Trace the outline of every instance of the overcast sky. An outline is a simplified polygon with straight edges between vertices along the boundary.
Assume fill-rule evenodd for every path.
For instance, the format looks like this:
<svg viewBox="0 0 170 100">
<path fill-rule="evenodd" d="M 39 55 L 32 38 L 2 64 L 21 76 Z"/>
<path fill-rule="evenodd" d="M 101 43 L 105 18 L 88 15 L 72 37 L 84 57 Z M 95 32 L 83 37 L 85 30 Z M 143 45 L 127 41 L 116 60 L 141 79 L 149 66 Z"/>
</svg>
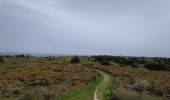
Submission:
<svg viewBox="0 0 170 100">
<path fill-rule="evenodd" d="M 78 54 L 87 55 L 102 54 L 118 55 L 139 56 L 161 56 L 170 57 L 170 0 L 0 0 L 0 52 L 19 52 L 32 53 L 55 54 Z"/>
</svg>

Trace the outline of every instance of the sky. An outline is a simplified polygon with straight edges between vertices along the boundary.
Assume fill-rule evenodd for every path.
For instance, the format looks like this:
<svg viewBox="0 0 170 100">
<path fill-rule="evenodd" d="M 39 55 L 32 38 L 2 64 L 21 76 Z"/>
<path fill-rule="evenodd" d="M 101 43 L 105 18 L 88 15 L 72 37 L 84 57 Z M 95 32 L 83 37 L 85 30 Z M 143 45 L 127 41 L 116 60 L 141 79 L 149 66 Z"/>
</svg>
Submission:
<svg viewBox="0 0 170 100">
<path fill-rule="evenodd" d="M 62 54 L 85 55 L 114 55 L 137 56 L 153 56 L 170 57 L 170 0 L 0 0 L 0 52 L 14 52 L 29 53 L 52 54 Z"/>
</svg>

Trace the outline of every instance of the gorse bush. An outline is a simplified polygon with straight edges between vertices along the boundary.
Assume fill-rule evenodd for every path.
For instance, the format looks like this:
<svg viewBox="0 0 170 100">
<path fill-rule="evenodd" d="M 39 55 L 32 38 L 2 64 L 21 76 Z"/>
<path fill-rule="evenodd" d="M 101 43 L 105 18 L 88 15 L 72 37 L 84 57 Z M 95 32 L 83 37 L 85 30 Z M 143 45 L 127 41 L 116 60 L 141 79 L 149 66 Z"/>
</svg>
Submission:
<svg viewBox="0 0 170 100">
<path fill-rule="evenodd" d="M 71 59 L 71 63 L 79 63 L 80 61 L 80 57 L 76 56 L 75 56 Z"/>
</svg>

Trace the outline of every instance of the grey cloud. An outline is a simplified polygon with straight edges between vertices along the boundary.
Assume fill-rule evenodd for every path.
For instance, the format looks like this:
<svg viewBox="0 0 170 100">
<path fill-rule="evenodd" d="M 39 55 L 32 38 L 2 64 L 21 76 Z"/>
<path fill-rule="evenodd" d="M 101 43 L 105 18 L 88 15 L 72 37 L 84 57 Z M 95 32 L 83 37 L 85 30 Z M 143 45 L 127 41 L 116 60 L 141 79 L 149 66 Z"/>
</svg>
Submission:
<svg viewBox="0 0 170 100">
<path fill-rule="evenodd" d="M 123 55 L 144 56 L 163 56 L 170 57 L 170 48 L 168 47 L 170 34 L 169 35 L 170 30 L 169 28 L 170 22 L 170 6 L 169 8 L 170 0 L 104 0 L 86 0 L 82 1 L 78 0 L 35 0 L 6 0 L 4 1 L 0 1 L 0 44 L 0 52 L 23 52 L 44 53 L 67 54 L 109 54 L 118 55 L 125 54 Z"/>
</svg>

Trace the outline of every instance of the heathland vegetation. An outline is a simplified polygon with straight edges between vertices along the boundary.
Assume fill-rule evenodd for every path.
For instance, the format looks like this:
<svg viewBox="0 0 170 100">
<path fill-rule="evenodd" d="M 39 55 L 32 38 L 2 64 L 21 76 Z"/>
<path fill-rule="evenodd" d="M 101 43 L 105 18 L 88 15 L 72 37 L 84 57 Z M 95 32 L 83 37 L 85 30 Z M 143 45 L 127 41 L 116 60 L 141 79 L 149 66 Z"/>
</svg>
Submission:
<svg viewBox="0 0 170 100">
<path fill-rule="evenodd" d="M 80 87 L 88 86 L 91 82 L 95 82 L 97 75 L 96 71 L 93 68 L 85 67 L 79 64 L 71 64 L 70 62 L 70 58 L 68 57 L 57 57 L 59 58 L 52 57 L 48 57 L 44 58 L 40 57 L 34 57 L 16 56 L 13 56 L 9 57 L 5 57 L 1 58 L 6 62 L 0 63 L 0 99 L 2 100 L 9 99 L 13 100 L 17 99 L 22 100 L 51 100 L 68 94 L 70 91 L 80 89 Z"/>
<path fill-rule="evenodd" d="M 170 99 L 170 69 L 170 59 L 168 58 L 162 58 L 134 57 L 127 57 L 117 56 L 119 57 L 111 56 L 93 56 L 94 60 L 98 62 L 99 65 L 95 65 L 97 68 L 105 71 L 112 74 L 112 75 L 116 77 L 116 81 L 115 85 L 113 89 L 112 99 L 115 100 L 160 100 L 164 99 L 166 100 Z M 108 63 L 102 63 L 104 62 L 102 61 L 106 62 Z"/>
<path fill-rule="evenodd" d="M 35 57 L 27 55 L 18 55 L 14 56 L 0 56 L 0 100 L 93 100 L 95 92 L 97 88 L 105 80 L 103 76 L 100 72 L 101 71 L 110 77 L 107 84 L 102 85 L 104 88 L 99 89 L 101 100 L 166 100 L 170 99 L 170 58 L 152 57 L 135 57 L 113 56 L 78 56 L 70 57 L 72 56 L 64 57 Z"/>
</svg>

